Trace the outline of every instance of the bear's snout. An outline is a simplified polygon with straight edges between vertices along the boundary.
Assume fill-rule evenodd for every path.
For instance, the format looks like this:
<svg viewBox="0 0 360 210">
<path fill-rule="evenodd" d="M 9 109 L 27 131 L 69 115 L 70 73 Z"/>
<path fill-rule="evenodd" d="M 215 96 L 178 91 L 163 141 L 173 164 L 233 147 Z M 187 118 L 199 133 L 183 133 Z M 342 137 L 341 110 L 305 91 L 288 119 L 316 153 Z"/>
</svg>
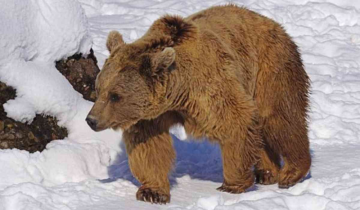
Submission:
<svg viewBox="0 0 360 210">
<path fill-rule="evenodd" d="M 92 130 L 97 131 L 97 121 L 93 116 L 89 115 L 88 115 L 86 119 L 87 124 L 89 125 Z"/>
</svg>

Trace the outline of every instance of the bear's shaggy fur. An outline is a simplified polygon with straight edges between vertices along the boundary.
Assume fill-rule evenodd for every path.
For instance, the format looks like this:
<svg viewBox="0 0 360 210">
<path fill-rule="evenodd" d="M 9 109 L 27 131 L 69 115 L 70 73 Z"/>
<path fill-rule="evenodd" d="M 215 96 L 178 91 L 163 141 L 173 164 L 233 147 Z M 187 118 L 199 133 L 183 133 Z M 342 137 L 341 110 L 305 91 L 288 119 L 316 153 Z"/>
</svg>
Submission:
<svg viewBox="0 0 360 210">
<path fill-rule="evenodd" d="M 137 192 L 137 199 L 157 203 L 165 203 L 170 201 L 170 187 L 168 177 L 175 158 L 175 153 L 169 133 L 169 127 L 177 123 L 183 124 L 188 134 L 196 138 L 203 137 L 219 143 L 222 153 L 224 182 L 218 190 L 233 193 L 241 193 L 253 185 L 255 180 L 262 184 L 279 183 L 279 187 L 286 188 L 298 183 L 308 173 L 311 163 L 307 130 L 307 119 L 309 79 L 304 69 L 297 47 L 281 26 L 270 19 L 243 8 L 231 5 L 210 8 L 185 18 L 167 15 L 157 20 L 143 37 L 131 44 L 125 44 L 119 32 L 111 32 L 108 37 L 107 46 L 111 54 L 98 77 L 96 86 L 98 97 L 87 119 L 92 128 L 97 131 L 109 128 L 124 130 L 124 139 L 132 173 L 142 185 Z M 285 164 L 281 168 L 281 156 Z"/>
</svg>

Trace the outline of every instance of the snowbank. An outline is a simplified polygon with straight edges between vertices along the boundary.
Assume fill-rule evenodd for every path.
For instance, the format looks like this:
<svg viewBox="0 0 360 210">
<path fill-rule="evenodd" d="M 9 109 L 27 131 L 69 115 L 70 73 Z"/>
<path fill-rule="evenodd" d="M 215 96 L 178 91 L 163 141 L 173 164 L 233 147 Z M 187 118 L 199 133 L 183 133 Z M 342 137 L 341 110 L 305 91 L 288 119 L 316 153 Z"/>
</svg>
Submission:
<svg viewBox="0 0 360 210">
<path fill-rule="evenodd" d="M 44 113 L 56 116 L 69 131 L 68 140 L 51 142 L 44 152 L 32 154 L 17 150 L 0 150 L 0 209 L 12 210 L 95 209 L 159 209 L 159 206 L 135 201 L 137 186 L 127 164 L 127 157 L 119 146 L 121 133 L 109 131 L 94 134 L 83 120 L 93 104 L 84 100 L 54 67 L 54 61 L 77 52 L 87 53 L 93 40 L 93 48 L 101 66 L 108 54 L 105 44 L 108 31 L 119 30 L 124 36 L 125 41 L 130 42 L 142 36 L 155 19 L 166 13 L 177 14 L 185 16 L 214 5 L 224 4 L 231 1 L 207 0 L 189 0 L 185 1 L 171 0 L 118 0 L 80 0 L 81 6 L 77 1 L 65 0 L 59 2 L 23 0 L 2 1 L 0 26 L 7 29 L 0 32 L 0 46 L 5 50 L 0 52 L 0 80 L 17 88 L 17 98 L 4 104 L 9 116 L 22 121 L 31 121 L 36 113 Z M 257 185 L 248 192 L 240 195 L 221 193 L 214 190 L 221 185 L 222 174 L 221 155 L 219 146 L 206 143 L 199 144 L 175 140 L 174 144 L 178 153 L 176 167 L 172 176 L 172 203 L 161 209 L 184 209 L 203 210 L 238 209 L 345 210 L 360 209 L 360 125 L 360 2 L 351 0 L 278 0 L 245 0 L 231 2 L 246 6 L 281 23 L 300 47 L 306 69 L 312 79 L 312 88 L 310 118 L 310 135 L 313 160 L 310 178 L 289 189 L 278 189 L 277 185 L 269 186 Z M 171 131 L 179 138 L 186 138 L 183 127 L 176 127 Z M 88 17 L 88 24 L 84 12 Z"/>
<path fill-rule="evenodd" d="M 41 113 L 48 114 L 59 117 L 62 123 L 75 114 L 73 109 L 81 98 L 80 95 L 73 91 L 72 87 L 67 81 L 54 67 L 54 61 L 71 56 L 76 53 L 88 54 L 92 41 L 89 35 L 88 30 L 87 20 L 81 8 L 80 4 L 75 1 L 64 1 L 56 2 L 44 0 L 35 1 L 25 0 L 16 0 L 14 1 L 3 1 L 0 9 L 1 15 L 0 26 L 4 29 L 0 35 L 0 46 L 3 46 L 0 56 L 0 80 L 17 89 L 17 98 L 7 103 L 4 107 L 9 116 L 19 121 L 26 122 L 31 122 L 36 113 Z"/>
<path fill-rule="evenodd" d="M 57 1 L 39 0 L 35 1 L 27 0 L 14 0 L 12 1 L 2 1 L 0 10 L 1 12 L 1 19 L 0 24 L 3 29 L 0 35 L 0 46 L 4 47 L 0 54 L 0 63 L 11 62 L 8 60 L 41 61 L 53 61 L 68 57 L 78 52 L 87 53 L 91 46 L 92 41 L 88 32 L 87 20 L 80 5 L 77 1 Z"/>
<path fill-rule="evenodd" d="M 17 90 L 17 97 L 3 105 L 9 117 L 22 122 L 31 122 L 36 114 L 44 114 L 58 117 L 60 125 L 67 127 L 69 134 L 67 141 L 54 141 L 41 153 L 30 154 L 26 152 L 17 150 L 0 150 L 1 171 L 0 176 L 0 191 L 9 187 L 16 188 L 17 184 L 28 182 L 46 185 L 53 185 L 68 182 L 77 182 L 88 179 L 108 178 L 107 168 L 114 159 L 119 150 L 119 143 L 121 134 L 110 131 L 95 133 L 89 129 L 84 120 L 93 103 L 85 101 L 79 93 L 75 91 L 67 80 L 58 71 L 55 67 L 55 61 L 62 59 L 77 53 L 87 54 L 92 46 L 92 40 L 89 34 L 87 19 L 80 4 L 76 1 L 70 0 L 57 1 L 41 0 L 34 1 L 30 0 L 15 0 L 13 1 L 1 1 L 0 14 L 0 28 L 2 28 L 0 35 L 0 80 L 13 87 Z"/>
</svg>

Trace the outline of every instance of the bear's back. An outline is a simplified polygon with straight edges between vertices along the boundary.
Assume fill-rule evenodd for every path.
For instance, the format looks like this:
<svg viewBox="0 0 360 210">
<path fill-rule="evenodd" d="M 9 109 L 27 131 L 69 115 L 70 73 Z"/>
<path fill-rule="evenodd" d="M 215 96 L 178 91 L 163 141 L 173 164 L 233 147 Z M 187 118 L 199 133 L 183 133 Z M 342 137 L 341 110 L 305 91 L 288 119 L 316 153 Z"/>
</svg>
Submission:
<svg viewBox="0 0 360 210">
<path fill-rule="evenodd" d="M 201 11 L 186 18 L 185 20 L 192 22 L 199 28 L 200 33 L 211 34 L 216 40 L 216 42 L 221 42 L 222 46 L 232 55 L 238 67 L 235 73 L 248 94 L 254 96 L 256 84 L 259 81 L 257 77 L 265 74 L 267 78 L 274 76 L 276 72 L 289 70 L 291 69 L 285 67 L 289 61 L 295 62 L 301 64 L 301 59 L 296 45 L 280 24 L 266 17 L 247 9 L 233 5 L 227 5 L 225 6 L 217 6 Z M 292 70 L 304 72 L 301 65 L 300 67 Z"/>
<path fill-rule="evenodd" d="M 205 30 L 213 32 L 227 44 L 232 46 L 238 44 L 240 39 L 244 45 L 252 45 L 251 47 L 258 46 L 260 44 L 267 44 L 260 41 L 268 38 L 269 32 L 274 30 L 279 34 L 286 34 L 280 25 L 274 21 L 266 17 L 247 9 L 233 5 L 228 5 L 224 6 L 217 6 L 204 10 L 185 18 L 186 21 L 190 21 L 196 24 L 199 29 L 203 31 Z"/>
</svg>

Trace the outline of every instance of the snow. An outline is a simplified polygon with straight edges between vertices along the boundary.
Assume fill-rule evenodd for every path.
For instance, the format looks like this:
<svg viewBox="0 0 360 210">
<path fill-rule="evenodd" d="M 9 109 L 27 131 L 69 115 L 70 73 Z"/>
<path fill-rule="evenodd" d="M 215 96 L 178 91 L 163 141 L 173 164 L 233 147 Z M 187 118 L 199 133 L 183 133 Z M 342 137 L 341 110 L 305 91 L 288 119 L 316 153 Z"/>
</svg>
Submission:
<svg viewBox="0 0 360 210">
<path fill-rule="evenodd" d="M 55 116 L 59 119 L 59 124 L 68 128 L 69 136 L 66 141 L 54 141 L 47 145 L 47 149 L 41 153 L 30 154 L 26 152 L 17 150 L 0 150 L 1 169 L 0 178 L 1 200 L 6 200 L 0 203 L 0 209 L 20 209 L 25 208 L 29 205 L 36 209 L 41 209 L 42 204 L 37 202 L 33 195 L 37 194 L 36 189 L 72 182 L 78 182 L 89 179 L 103 179 L 108 177 L 107 168 L 120 150 L 118 145 L 122 135 L 111 130 L 100 133 L 94 133 L 83 121 L 91 108 L 92 104 L 84 99 L 55 68 L 55 61 L 79 53 L 86 55 L 90 51 L 92 40 L 89 31 L 87 19 L 79 2 L 70 0 L 58 2 L 46 1 L 16 0 L 18 1 L 2 1 L 0 25 L 4 30 L 0 34 L 0 46 L 3 46 L 0 56 L 0 80 L 11 86 L 15 87 L 17 91 L 17 96 L 14 100 L 10 100 L 3 105 L 8 116 L 18 121 L 31 123 L 36 114 L 43 114 Z M 33 183 L 38 188 L 32 189 L 29 183 Z M 23 189 L 27 189 L 32 194 L 28 195 Z M 21 187 L 23 183 L 28 183 L 25 188 Z"/>
<path fill-rule="evenodd" d="M 182 127 L 177 126 L 172 129 L 177 156 L 176 168 L 170 178 L 172 202 L 164 207 L 136 201 L 135 196 L 139 183 L 131 175 L 121 138 L 121 132 L 107 131 L 95 133 L 86 124 L 84 120 L 92 104 L 81 97 L 54 67 L 54 62 L 77 52 L 87 54 L 92 46 L 101 68 L 108 54 L 105 44 L 108 31 L 117 30 L 122 33 L 126 42 L 131 42 L 142 36 L 155 19 L 166 13 L 186 16 L 210 6 L 230 3 L 225 0 L 188 0 L 184 1 L 170 0 L 78 0 L 51 1 L 47 0 L 0 0 L 0 27 L 5 28 L 0 33 L 0 80 L 17 88 L 17 97 L 3 105 L 9 117 L 24 122 L 30 122 L 37 113 L 55 116 L 60 120 L 59 124 L 66 127 L 69 132 L 68 139 L 51 142 L 43 152 L 30 154 L 19 150 L 0 150 L 0 210 L 29 210 L 112 209 L 233 210 L 285 209 L 296 210 L 345 210 L 360 209 L 360 2 L 352 0 L 247 0 L 230 2 L 248 7 L 281 23 L 299 46 L 306 69 L 312 81 L 311 107 L 309 120 L 311 147 L 313 160 L 310 177 L 289 189 L 280 189 L 275 185 L 267 186 L 257 185 L 245 193 L 236 196 L 214 190 L 222 183 L 222 169 L 220 149 L 217 145 L 205 142 L 182 141 L 187 138 Z"/>
</svg>

